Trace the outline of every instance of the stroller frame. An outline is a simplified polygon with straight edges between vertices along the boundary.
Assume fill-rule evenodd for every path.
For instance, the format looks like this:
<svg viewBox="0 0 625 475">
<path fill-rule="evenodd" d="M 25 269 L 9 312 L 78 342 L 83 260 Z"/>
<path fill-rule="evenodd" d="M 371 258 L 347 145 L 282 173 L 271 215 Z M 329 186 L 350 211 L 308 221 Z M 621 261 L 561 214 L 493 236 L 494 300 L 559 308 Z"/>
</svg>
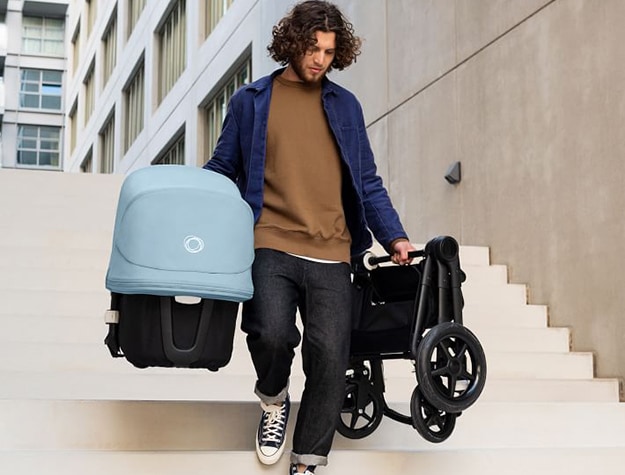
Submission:
<svg viewBox="0 0 625 475">
<path fill-rule="evenodd" d="M 485 386 L 486 360 L 480 341 L 463 325 L 462 312 L 464 304 L 461 287 L 466 277 L 460 266 L 458 242 L 450 236 L 439 236 L 429 241 L 423 249 L 411 252 L 410 256 L 421 260 L 409 266 L 409 270 L 420 276 L 414 295 L 408 338 L 405 334 L 406 326 L 384 332 L 360 330 L 357 323 L 353 332 L 349 366 L 346 376 L 346 394 L 337 430 L 345 437 L 357 439 L 370 435 L 378 426 L 384 416 L 401 423 L 412 425 L 422 437 L 431 442 L 437 443 L 446 440 L 454 430 L 457 417 L 477 400 Z M 415 367 L 417 382 L 410 401 L 410 415 L 403 414 L 389 407 L 384 397 L 385 387 L 383 360 L 409 359 Z M 354 287 L 355 291 L 371 285 L 372 291 L 366 296 L 375 295 L 377 302 L 370 302 L 377 319 L 382 320 L 393 312 L 393 303 L 383 300 L 403 297 L 393 297 L 392 292 L 375 289 L 373 278 L 380 264 L 391 260 L 390 256 L 376 257 L 368 253 L 353 263 Z M 386 277 L 407 275 L 404 266 L 385 267 Z M 388 343 L 381 346 L 376 342 L 388 338 Z M 360 309 L 355 309 L 356 321 Z"/>
</svg>

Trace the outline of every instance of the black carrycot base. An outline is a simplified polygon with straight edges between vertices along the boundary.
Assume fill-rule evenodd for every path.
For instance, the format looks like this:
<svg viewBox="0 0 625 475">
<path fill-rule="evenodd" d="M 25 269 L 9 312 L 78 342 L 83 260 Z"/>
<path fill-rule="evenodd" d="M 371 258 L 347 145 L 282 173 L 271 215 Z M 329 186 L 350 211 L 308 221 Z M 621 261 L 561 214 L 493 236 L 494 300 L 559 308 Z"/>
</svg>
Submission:
<svg viewBox="0 0 625 475">
<path fill-rule="evenodd" d="M 111 310 L 116 312 L 118 323 L 110 322 L 108 334 L 105 341 L 113 357 L 125 357 L 130 363 L 139 368 L 153 367 L 171 367 L 204 368 L 215 371 L 229 363 L 232 354 L 234 334 L 239 303 L 221 300 L 203 299 L 196 303 L 180 303 L 176 298 L 142 294 L 131 295 L 112 293 Z"/>
</svg>

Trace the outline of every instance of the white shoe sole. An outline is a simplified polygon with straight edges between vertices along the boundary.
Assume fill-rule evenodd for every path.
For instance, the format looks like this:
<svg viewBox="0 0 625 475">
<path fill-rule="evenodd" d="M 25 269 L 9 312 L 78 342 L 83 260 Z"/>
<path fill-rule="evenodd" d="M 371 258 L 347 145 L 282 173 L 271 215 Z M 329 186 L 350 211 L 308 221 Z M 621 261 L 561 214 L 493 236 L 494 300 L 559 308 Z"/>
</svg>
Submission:
<svg viewBox="0 0 625 475">
<path fill-rule="evenodd" d="M 258 443 L 258 437 L 256 440 L 256 451 L 259 461 L 265 465 L 273 465 L 279 461 L 283 453 L 285 448 L 284 442 L 281 447 L 277 450 L 275 454 L 268 456 L 261 452 L 260 447 Z"/>
</svg>

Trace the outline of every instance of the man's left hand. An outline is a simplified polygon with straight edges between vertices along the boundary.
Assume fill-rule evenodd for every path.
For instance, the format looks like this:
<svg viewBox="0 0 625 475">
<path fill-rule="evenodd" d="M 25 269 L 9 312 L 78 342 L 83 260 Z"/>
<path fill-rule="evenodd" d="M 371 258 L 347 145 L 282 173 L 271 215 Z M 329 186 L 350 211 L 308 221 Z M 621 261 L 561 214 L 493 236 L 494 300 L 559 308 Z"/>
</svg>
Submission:
<svg viewBox="0 0 625 475">
<path fill-rule="evenodd" d="M 416 250 L 414 246 L 407 240 L 397 240 L 392 246 L 393 253 L 391 259 L 395 264 L 404 265 L 408 265 L 412 262 L 412 258 L 407 254 L 411 251 Z"/>
</svg>

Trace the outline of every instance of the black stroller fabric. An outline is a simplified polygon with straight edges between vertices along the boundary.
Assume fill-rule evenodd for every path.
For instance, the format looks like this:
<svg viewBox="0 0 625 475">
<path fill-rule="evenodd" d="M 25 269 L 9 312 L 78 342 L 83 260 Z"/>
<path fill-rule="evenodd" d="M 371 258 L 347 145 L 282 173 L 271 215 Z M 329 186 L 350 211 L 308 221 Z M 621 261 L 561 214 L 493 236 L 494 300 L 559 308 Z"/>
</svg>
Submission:
<svg viewBox="0 0 625 475">
<path fill-rule="evenodd" d="M 351 355 L 359 355 L 393 353 L 400 353 L 409 351 L 417 295 L 421 282 L 421 272 L 416 264 L 409 266 L 398 266 L 380 267 L 372 271 L 367 279 L 356 276 L 352 289 L 353 313 L 352 317 L 353 325 L 351 349 Z"/>
<path fill-rule="evenodd" d="M 121 318 L 119 324 L 119 344 L 123 348 L 126 359 L 136 367 L 143 368 L 151 366 L 166 367 L 181 366 L 193 368 L 205 368 L 215 371 L 229 362 L 232 352 L 236 318 L 238 303 L 220 300 L 203 299 L 194 304 L 180 303 L 173 297 L 165 297 L 150 295 L 125 295 L 119 294 L 117 304 L 120 314 L 136 316 L 135 318 Z"/>
</svg>

